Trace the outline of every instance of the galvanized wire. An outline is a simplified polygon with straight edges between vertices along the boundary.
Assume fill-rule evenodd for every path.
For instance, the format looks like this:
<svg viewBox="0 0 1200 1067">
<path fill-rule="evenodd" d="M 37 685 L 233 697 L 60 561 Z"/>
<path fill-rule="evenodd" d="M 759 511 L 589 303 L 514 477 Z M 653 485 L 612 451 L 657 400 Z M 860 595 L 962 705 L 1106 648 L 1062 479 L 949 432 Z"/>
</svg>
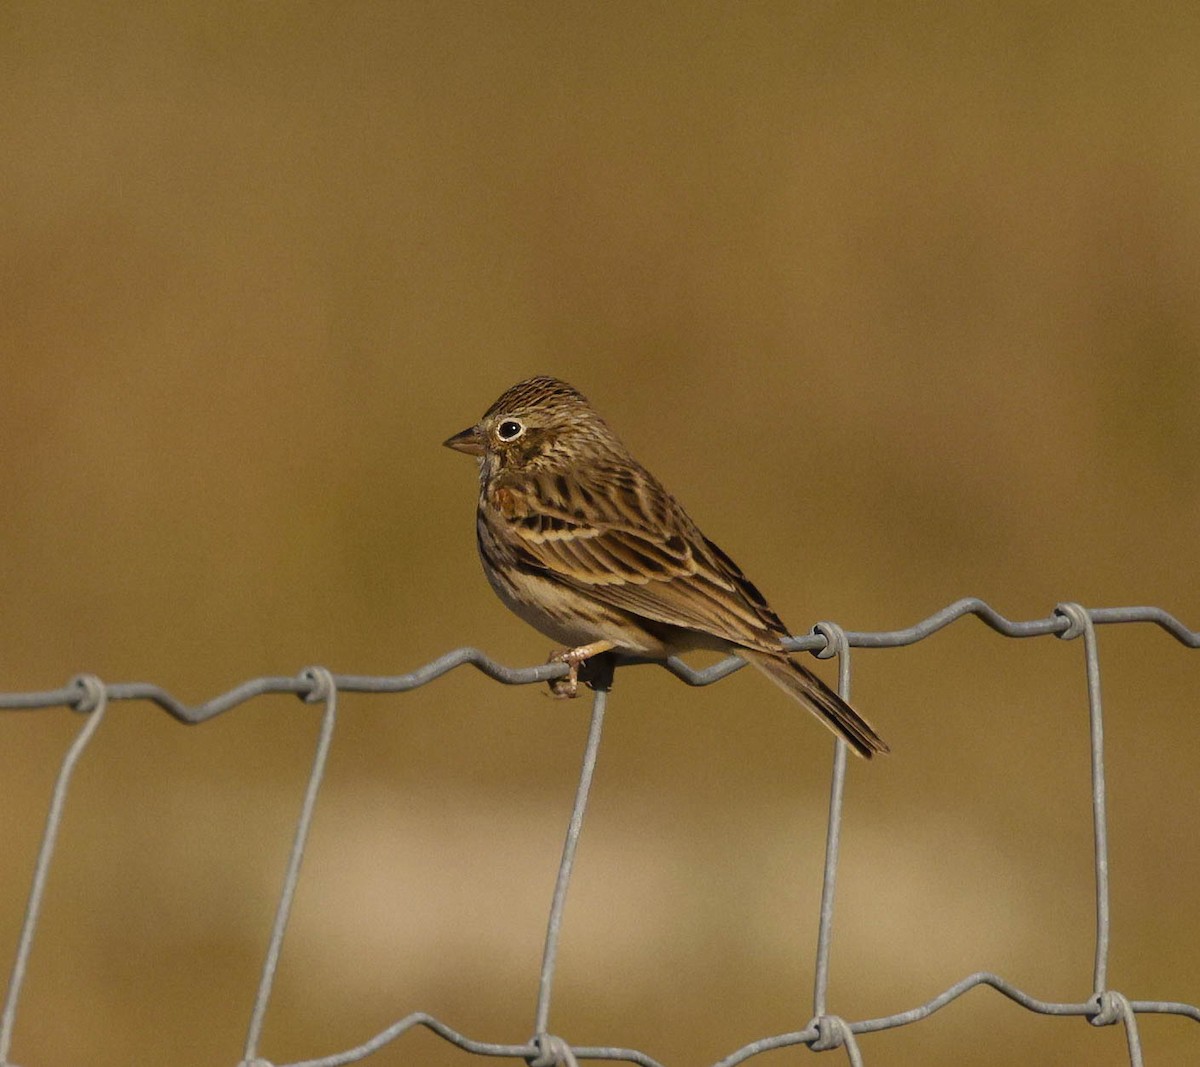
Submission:
<svg viewBox="0 0 1200 1067">
<path fill-rule="evenodd" d="M 811 635 L 787 639 L 789 649 L 839 657 L 839 689 L 849 695 L 851 648 L 904 648 L 971 614 L 997 633 L 1016 638 L 1055 635 L 1066 640 L 1082 637 L 1089 708 L 1096 909 L 1096 939 L 1091 997 L 1081 1002 L 1041 1001 L 988 971 L 971 974 L 923 1004 L 888 1016 L 850 1022 L 828 1011 L 828 988 L 846 760 L 845 742 L 835 741 L 818 935 L 812 1020 L 802 1029 L 755 1040 L 726 1055 L 714 1067 L 732 1067 L 766 1051 L 803 1044 L 815 1051 L 843 1047 L 852 1067 L 865 1063 L 856 1037 L 920 1022 L 978 986 L 989 986 L 1029 1011 L 1052 1016 L 1082 1016 L 1095 1026 L 1123 1023 L 1131 1067 L 1142 1067 L 1143 1055 L 1136 1016 L 1147 1013 L 1174 1014 L 1200 1023 L 1200 1007 L 1183 1002 L 1136 1000 L 1106 986 L 1111 932 L 1101 677 L 1095 627 L 1142 622 L 1158 626 L 1188 648 L 1200 648 L 1200 635 L 1159 607 L 1088 609 L 1073 603 L 1059 604 L 1048 618 L 1012 622 L 978 598 L 959 600 L 907 629 L 881 632 L 846 631 L 832 623 L 819 623 Z M 0 1067 L 8 1067 L 18 1003 L 72 774 L 111 701 L 152 701 L 182 723 L 200 723 L 265 693 L 291 693 L 326 706 L 251 1016 L 241 1067 L 272 1067 L 258 1055 L 258 1045 L 325 763 L 331 746 L 338 692 L 391 693 L 416 689 L 467 663 L 503 684 L 531 684 L 563 677 L 569 669 L 561 662 L 523 669 L 499 665 L 475 648 L 461 648 L 405 675 L 382 677 L 337 674 L 312 667 L 296 676 L 254 678 L 199 705 L 187 705 L 156 684 L 104 682 L 86 675 L 57 690 L 0 694 L 0 711 L 69 706 L 88 716 L 65 756 L 54 787 L 0 1023 Z M 600 743 L 612 668 L 642 661 L 604 657 L 580 673 L 596 690 L 576 795 L 553 891 L 535 1009 L 534 1034 L 526 1044 L 501 1044 L 470 1038 L 425 1012 L 412 1012 L 358 1046 L 287 1067 L 336 1067 L 360 1061 L 419 1026 L 469 1053 L 524 1060 L 530 1067 L 573 1066 L 581 1059 L 621 1060 L 649 1067 L 662 1067 L 651 1056 L 637 1049 L 572 1044 L 548 1029 L 558 943 L 567 893 Z M 745 665 L 734 656 L 699 671 L 672 657 L 664 666 L 690 685 L 709 685 Z"/>
<path fill-rule="evenodd" d="M 814 1017 L 809 1026 L 817 1026 L 819 1036 L 810 1046 L 817 1051 L 824 1051 L 844 1045 L 853 1067 L 861 1067 L 861 1057 L 852 1033 L 841 1018 L 827 1014 L 827 1000 L 836 881 L 839 858 L 843 803 L 848 751 L 847 743 L 840 736 L 835 739 L 827 826 L 826 847 L 819 915 L 813 1001 Z M 819 622 L 813 630 L 825 639 L 825 648 L 817 654 L 823 657 L 835 655 L 839 658 L 838 693 L 848 701 L 850 697 L 851 659 L 845 631 L 839 625 L 829 622 Z"/>
<path fill-rule="evenodd" d="M 295 833 L 266 956 L 253 1008 L 243 1055 L 243 1064 L 252 1065 L 257 1059 L 257 1049 L 276 972 L 283 939 L 299 879 L 299 875 L 317 798 L 331 744 L 337 709 L 337 691 L 329 671 L 321 667 L 314 667 L 302 672 L 302 676 L 312 680 L 313 688 L 304 698 L 310 702 L 324 701 L 325 708 L 316 751 Z"/>
<path fill-rule="evenodd" d="M 93 676 L 79 676 L 67 689 L 72 698 L 66 703 L 88 716 L 66 753 L 54 787 L 36 863 L 3 1011 L 0 1015 L 0 1064 L 7 1064 L 18 1002 L 38 921 L 49 869 L 57 839 L 70 781 L 81 756 L 102 722 L 107 706 L 105 691 L 99 679 Z"/>
</svg>

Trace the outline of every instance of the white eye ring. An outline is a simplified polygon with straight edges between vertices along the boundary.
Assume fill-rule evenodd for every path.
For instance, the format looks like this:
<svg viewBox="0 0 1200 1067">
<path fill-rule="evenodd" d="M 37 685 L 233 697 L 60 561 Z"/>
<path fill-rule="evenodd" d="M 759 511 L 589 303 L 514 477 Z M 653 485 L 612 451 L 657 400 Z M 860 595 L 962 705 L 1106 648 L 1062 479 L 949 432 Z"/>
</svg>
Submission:
<svg viewBox="0 0 1200 1067">
<path fill-rule="evenodd" d="M 517 439 L 524 433 L 526 428 L 524 424 L 518 420 L 513 418 L 506 418 L 499 423 L 496 428 L 496 435 L 498 439 L 504 442 L 511 442 Z"/>
</svg>

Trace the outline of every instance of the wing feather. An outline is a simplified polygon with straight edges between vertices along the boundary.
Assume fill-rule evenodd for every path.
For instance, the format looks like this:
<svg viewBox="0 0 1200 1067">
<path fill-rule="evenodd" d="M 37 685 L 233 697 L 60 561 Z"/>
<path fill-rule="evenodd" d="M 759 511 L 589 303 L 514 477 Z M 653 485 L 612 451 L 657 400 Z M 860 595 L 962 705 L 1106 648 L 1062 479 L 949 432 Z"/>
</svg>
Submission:
<svg viewBox="0 0 1200 1067">
<path fill-rule="evenodd" d="M 702 535 L 675 500 L 641 467 L 633 471 L 573 470 L 570 484 L 562 477 L 511 476 L 499 478 L 491 493 L 525 562 L 608 605 L 657 622 L 711 635 L 722 641 L 751 648 L 777 650 L 786 629 L 758 591 L 727 555 Z"/>
</svg>

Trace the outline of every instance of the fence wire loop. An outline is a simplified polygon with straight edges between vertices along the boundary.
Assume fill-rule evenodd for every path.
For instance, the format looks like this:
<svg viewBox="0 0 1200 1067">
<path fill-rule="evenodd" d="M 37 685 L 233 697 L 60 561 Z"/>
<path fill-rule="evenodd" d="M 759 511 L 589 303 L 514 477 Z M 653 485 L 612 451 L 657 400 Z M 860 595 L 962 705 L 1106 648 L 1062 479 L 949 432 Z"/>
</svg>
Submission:
<svg viewBox="0 0 1200 1067">
<path fill-rule="evenodd" d="M 818 1035 L 807 1044 L 811 1051 L 818 1052 L 831 1051 L 840 1048 L 845 1048 L 852 1067 L 862 1067 L 862 1060 L 853 1031 L 848 1023 L 841 1016 L 826 1014 L 814 1017 L 804 1029 L 816 1029 Z"/>
<path fill-rule="evenodd" d="M 70 706 L 76 711 L 82 714 L 89 714 L 97 709 L 105 699 L 106 693 L 104 685 L 100 678 L 93 674 L 81 674 L 74 677 L 69 684 L 80 691 L 79 695 Z"/>
<path fill-rule="evenodd" d="M 308 689 L 300 694 L 301 698 L 307 703 L 318 703 L 327 702 L 335 691 L 336 687 L 333 675 L 327 668 L 319 666 L 313 666 L 305 669 L 299 673 L 298 677 L 301 683 L 307 685 Z"/>
<path fill-rule="evenodd" d="M 849 649 L 849 643 L 846 632 L 839 624 L 827 621 L 819 621 L 812 627 L 812 633 L 821 636 L 825 642 L 824 648 L 815 649 L 814 654 L 818 659 L 830 659 L 840 655 Z"/>
<path fill-rule="evenodd" d="M 1065 641 L 1083 637 L 1091 747 L 1091 795 L 1095 846 L 1096 940 L 1091 998 L 1083 1003 L 1044 1002 L 990 972 L 974 972 L 921 1004 L 885 1016 L 851 1022 L 826 1010 L 832 947 L 833 916 L 847 759 L 846 742 L 835 740 L 815 968 L 813 1017 L 804 1030 L 759 1038 L 724 1056 L 717 1067 L 730 1067 L 774 1049 L 807 1044 L 814 1052 L 845 1048 L 851 1067 L 863 1067 L 855 1036 L 915 1024 L 980 986 L 990 987 L 1026 1010 L 1049 1016 L 1086 1017 L 1093 1027 L 1123 1023 L 1131 1067 L 1143 1067 L 1138 1013 L 1170 1014 L 1200 1023 L 1200 1006 L 1176 1001 L 1131 1000 L 1106 986 L 1110 930 L 1103 714 L 1096 628 L 1103 624 L 1152 623 L 1189 649 L 1200 649 L 1200 634 L 1156 606 L 1088 609 L 1075 602 L 1058 603 L 1049 617 L 1012 622 L 979 598 L 964 598 L 905 629 L 876 632 L 848 631 L 833 622 L 818 622 L 808 636 L 785 638 L 785 648 L 839 660 L 839 693 L 849 698 L 852 648 L 899 648 L 924 640 L 965 616 L 975 616 L 993 631 L 1011 639 L 1054 635 Z M 340 692 L 397 693 L 417 689 L 466 664 L 499 683 L 528 685 L 563 676 L 562 663 L 514 669 L 495 662 L 476 648 L 458 648 L 408 674 L 386 677 L 334 674 L 322 666 L 309 667 L 294 676 L 252 678 L 202 704 L 189 706 L 155 684 L 140 683 L 105 684 L 94 675 L 82 674 L 62 688 L 43 692 L 0 692 L 0 709 L 68 707 L 87 716 L 69 747 L 56 777 L 0 1023 L 0 1067 L 7 1067 L 17 1007 L 72 773 L 112 701 L 150 700 L 182 723 L 201 723 L 266 693 L 291 693 L 325 707 L 239 1067 L 274 1067 L 256 1054 L 320 785 L 331 746 Z M 358 1062 L 415 1027 L 424 1027 L 468 1053 L 523 1061 L 531 1067 L 577 1067 L 580 1060 L 626 1061 L 644 1067 L 661 1067 L 647 1052 L 614 1046 L 573 1046 L 549 1031 L 549 1013 L 566 898 L 595 769 L 615 657 L 609 653 L 588 664 L 585 679 L 594 689 L 591 718 L 550 906 L 536 1000 L 534 1039 L 521 1045 L 487 1042 L 464 1035 L 426 1012 L 411 1012 L 360 1045 L 289 1067 L 339 1067 Z M 698 670 L 673 657 L 662 666 L 690 685 L 710 685 L 744 664 L 734 656 Z"/>
<path fill-rule="evenodd" d="M 1089 1002 L 1089 1007 L 1095 1011 L 1089 1018 L 1089 1022 L 1095 1026 L 1106 1026 L 1121 1022 L 1127 1021 L 1132 1013 L 1128 999 L 1121 993 L 1114 991 L 1105 991 L 1094 996 Z"/>
<path fill-rule="evenodd" d="M 1094 1012 L 1087 1019 L 1092 1026 L 1106 1026 L 1121 1022 L 1124 1026 L 1131 1067 L 1142 1067 L 1143 1062 L 1140 1038 L 1134 1007 L 1125 995 L 1117 991 L 1107 990 L 1094 996 L 1088 1003 L 1088 1009 Z"/>
<path fill-rule="evenodd" d="M 1076 639 L 1085 633 L 1091 622 L 1088 612 L 1081 604 L 1074 602 L 1063 602 L 1055 606 L 1054 615 L 1066 619 L 1067 626 L 1055 635 L 1061 639 L 1068 641 Z"/>
<path fill-rule="evenodd" d="M 540 1033 L 532 1041 L 538 1053 L 526 1060 L 529 1067 L 579 1067 L 573 1048 L 566 1040 L 556 1035 Z"/>
</svg>

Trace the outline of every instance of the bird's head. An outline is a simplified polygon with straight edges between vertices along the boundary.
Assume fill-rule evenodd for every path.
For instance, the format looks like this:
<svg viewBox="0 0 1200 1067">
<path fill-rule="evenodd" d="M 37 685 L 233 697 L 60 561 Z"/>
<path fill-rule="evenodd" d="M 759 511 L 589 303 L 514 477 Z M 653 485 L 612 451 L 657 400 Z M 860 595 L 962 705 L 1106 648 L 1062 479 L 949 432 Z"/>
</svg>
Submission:
<svg viewBox="0 0 1200 1067">
<path fill-rule="evenodd" d="M 444 441 L 446 447 L 480 458 L 483 478 L 504 471 L 553 471 L 569 469 L 583 457 L 597 451 L 623 450 L 618 441 L 584 396 L 567 383 L 549 376 L 537 376 L 518 383 L 505 392 L 475 424 Z"/>
</svg>

